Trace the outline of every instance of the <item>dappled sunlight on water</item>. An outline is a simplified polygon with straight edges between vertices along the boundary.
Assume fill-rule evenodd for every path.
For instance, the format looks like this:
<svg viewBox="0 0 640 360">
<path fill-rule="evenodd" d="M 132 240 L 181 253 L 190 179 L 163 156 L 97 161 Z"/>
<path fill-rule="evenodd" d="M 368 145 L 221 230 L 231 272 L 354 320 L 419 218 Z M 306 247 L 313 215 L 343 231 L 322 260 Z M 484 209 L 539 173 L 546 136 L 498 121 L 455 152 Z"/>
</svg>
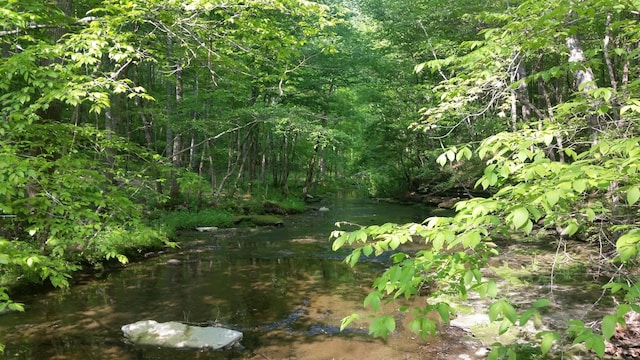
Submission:
<svg viewBox="0 0 640 360">
<path fill-rule="evenodd" d="M 346 220 L 366 223 L 385 219 L 384 213 L 394 214 L 388 221 L 412 221 L 428 212 L 423 208 L 355 201 L 329 205 L 339 209 L 326 213 L 314 212 L 287 218 L 284 228 L 269 228 L 185 234 L 181 239 L 181 247 L 173 252 L 158 255 L 109 273 L 84 276 L 69 290 L 38 293 L 16 299 L 26 304 L 26 313 L 10 313 L 0 317 L 0 336 L 6 345 L 5 357 L 17 359 L 359 359 L 447 359 L 457 354 L 473 353 L 481 345 L 463 339 L 466 334 L 456 329 L 447 330 L 440 336 L 423 341 L 407 330 L 409 319 L 396 313 L 400 303 L 391 303 L 381 309 L 382 313 L 395 315 L 398 321 L 398 330 L 386 340 L 373 339 L 367 334 L 368 318 L 355 322 L 344 332 L 339 332 L 340 320 L 355 312 L 363 312 L 362 302 L 374 277 L 383 267 L 382 262 L 368 262 L 351 269 L 342 262 L 345 252 L 336 254 L 331 251 L 329 237 L 335 221 Z M 120 327 L 144 319 L 220 325 L 244 332 L 243 348 L 224 351 L 162 349 L 134 346 L 125 342 Z M 414 306 L 425 300 L 416 297 Z"/>
</svg>

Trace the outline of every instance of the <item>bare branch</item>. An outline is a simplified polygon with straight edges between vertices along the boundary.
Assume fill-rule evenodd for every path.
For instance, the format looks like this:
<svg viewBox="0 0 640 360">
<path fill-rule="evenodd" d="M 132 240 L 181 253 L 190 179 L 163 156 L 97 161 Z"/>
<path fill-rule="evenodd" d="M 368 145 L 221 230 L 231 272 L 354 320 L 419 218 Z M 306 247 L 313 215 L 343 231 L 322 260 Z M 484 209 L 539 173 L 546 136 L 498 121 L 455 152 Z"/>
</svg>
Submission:
<svg viewBox="0 0 640 360">
<path fill-rule="evenodd" d="M 214 136 L 208 137 L 196 144 L 193 144 L 189 147 L 181 150 L 173 154 L 175 156 L 179 155 L 185 152 L 190 151 L 194 148 L 196 148 L 206 142 L 217 139 L 225 135 L 256 124 L 260 122 L 260 120 L 255 120 L 243 125 L 239 125 L 233 128 L 224 131 Z"/>
</svg>

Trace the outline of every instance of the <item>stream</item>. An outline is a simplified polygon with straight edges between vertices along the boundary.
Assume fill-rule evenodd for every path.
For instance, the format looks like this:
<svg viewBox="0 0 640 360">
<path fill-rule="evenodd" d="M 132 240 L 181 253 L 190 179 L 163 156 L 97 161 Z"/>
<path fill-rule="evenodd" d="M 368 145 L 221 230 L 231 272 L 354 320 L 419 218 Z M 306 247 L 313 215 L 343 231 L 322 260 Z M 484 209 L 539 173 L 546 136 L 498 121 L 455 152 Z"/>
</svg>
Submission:
<svg viewBox="0 0 640 360">
<path fill-rule="evenodd" d="M 14 299 L 25 304 L 25 313 L 9 313 L 0 316 L 0 342 L 6 345 L 4 357 L 14 359 L 359 359 L 474 359 L 483 357 L 484 345 L 460 327 L 447 327 L 437 336 L 422 340 L 407 329 L 407 320 L 397 314 L 394 304 L 384 306 L 381 312 L 395 315 L 399 328 L 386 340 L 374 339 L 367 335 L 367 321 L 353 323 L 345 332 L 339 332 L 340 320 L 354 312 L 363 312 L 362 302 L 373 279 L 385 268 L 384 260 L 364 262 L 352 269 L 342 262 L 348 251 L 332 252 L 329 236 L 337 221 L 347 221 L 364 225 L 419 221 L 430 216 L 431 209 L 422 205 L 406 206 L 363 199 L 344 198 L 323 203 L 330 211 L 314 211 L 286 217 L 284 226 L 246 229 L 223 229 L 208 233 L 185 233 L 179 238 L 180 248 L 161 254 L 151 254 L 145 260 L 127 265 L 120 270 L 80 276 L 69 289 L 37 293 Z M 242 347 L 224 351 L 171 349 L 132 345 L 126 342 L 120 329 L 123 325 L 145 319 L 225 326 L 243 332 Z M 412 300 L 418 307 L 425 299 L 417 298 Z M 555 247 L 543 251 L 553 255 Z M 530 252 L 524 258 L 531 260 Z"/>
</svg>

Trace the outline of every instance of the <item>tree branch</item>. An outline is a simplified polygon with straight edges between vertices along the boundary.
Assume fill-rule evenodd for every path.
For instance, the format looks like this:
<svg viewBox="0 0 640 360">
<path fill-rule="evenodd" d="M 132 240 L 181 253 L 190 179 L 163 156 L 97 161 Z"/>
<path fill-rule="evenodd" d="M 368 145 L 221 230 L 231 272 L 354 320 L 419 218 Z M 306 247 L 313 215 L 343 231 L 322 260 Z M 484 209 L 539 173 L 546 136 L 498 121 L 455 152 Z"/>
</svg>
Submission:
<svg viewBox="0 0 640 360">
<path fill-rule="evenodd" d="M 197 147 L 209 141 L 217 139 L 227 134 L 253 125 L 261 121 L 259 120 L 254 120 L 244 125 L 240 125 L 230 129 L 228 129 L 214 136 L 208 137 L 196 144 L 193 144 L 189 147 L 181 150 L 173 154 L 175 156 L 179 155 L 192 149 Z"/>
</svg>

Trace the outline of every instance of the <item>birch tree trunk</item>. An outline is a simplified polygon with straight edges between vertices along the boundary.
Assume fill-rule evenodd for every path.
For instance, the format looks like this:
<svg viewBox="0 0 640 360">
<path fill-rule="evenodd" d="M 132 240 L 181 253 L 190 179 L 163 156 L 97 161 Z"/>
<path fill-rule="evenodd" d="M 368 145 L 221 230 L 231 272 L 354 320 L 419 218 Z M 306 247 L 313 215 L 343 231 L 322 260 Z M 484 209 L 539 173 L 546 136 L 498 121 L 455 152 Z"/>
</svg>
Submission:
<svg viewBox="0 0 640 360">
<path fill-rule="evenodd" d="M 568 62 L 583 65 L 574 72 L 574 84 L 577 90 L 587 94 L 598 88 L 597 87 L 592 69 L 586 65 L 585 67 L 586 58 L 577 34 L 567 37 L 565 41 L 569 54 Z M 590 112 L 587 116 L 588 126 L 594 142 L 601 129 L 597 116 Z"/>
</svg>

